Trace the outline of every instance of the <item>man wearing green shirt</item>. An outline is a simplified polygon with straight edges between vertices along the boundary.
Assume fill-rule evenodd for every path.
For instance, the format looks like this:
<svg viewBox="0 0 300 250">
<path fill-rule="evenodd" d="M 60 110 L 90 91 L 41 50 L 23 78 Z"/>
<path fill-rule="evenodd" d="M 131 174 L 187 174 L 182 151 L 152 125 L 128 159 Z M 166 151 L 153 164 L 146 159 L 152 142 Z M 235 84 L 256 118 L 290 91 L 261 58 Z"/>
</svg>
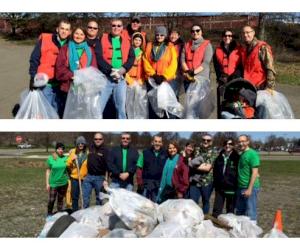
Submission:
<svg viewBox="0 0 300 250">
<path fill-rule="evenodd" d="M 257 152 L 249 146 L 250 140 L 247 135 L 241 135 L 238 140 L 239 146 L 241 153 L 239 162 L 238 167 L 238 189 L 237 193 L 236 214 L 239 215 L 247 215 L 256 225 L 257 217 L 257 198 L 260 187 L 260 184 L 258 168 L 260 165 L 260 158 Z"/>
</svg>

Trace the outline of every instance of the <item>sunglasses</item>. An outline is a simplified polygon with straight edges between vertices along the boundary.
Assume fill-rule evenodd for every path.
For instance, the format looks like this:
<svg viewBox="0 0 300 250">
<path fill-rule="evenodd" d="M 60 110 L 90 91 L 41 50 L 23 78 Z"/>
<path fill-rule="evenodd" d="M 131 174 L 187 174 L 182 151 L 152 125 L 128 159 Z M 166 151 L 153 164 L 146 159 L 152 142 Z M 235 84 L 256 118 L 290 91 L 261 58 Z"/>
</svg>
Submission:
<svg viewBox="0 0 300 250">
<path fill-rule="evenodd" d="M 225 35 L 222 37 L 232 37 L 234 35 Z"/>
<path fill-rule="evenodd" d="M 228 142 L 227 144 L 226 142 L 226 145 L 233 146 L 233 143 L 232 142 Z"/>
<path fill-rule="evenodd" d="M 104 139 L 102 138 L 94 138 L 95 141 L 102 141 Z"/>
<path fill-rule="evenodd" d="M 156 37 L 165 37 L 165 35 L 161 34 L 156 34 Z"/>
<path fill-rule="evenodd" d="M 191 33 L 198 33 L 202 30 L 201 29 L 197 29 L 195 30 L 191 30 Z"/>
<path fill-rule="evenodd" d="M 113 28 L 118 27 L 119 28 L 123 26 L 124 25 L 119 25 L 121 24 L 117 25 L 113 24 L 112 26 Z"/>
<path fill-rule="evenodd" d="M 86 28 L 94 30 L 98 30 L 98 28 L 96 27 L 89 26 Z"/>
<path fill-rule="evenodd" d="M 130 140 L 130 137 L 123 137 L 120 139 L 125 140 Z"/>
<path fill-rule="evenodd" d="M 135 23 L 139 24 L 141 22 L 137 20 L 134 20 L 130 23 Z"/>
<path fill-rule="evenodd" d="M 209 139 L 202 139 L 203 142 L 211 142 L 213 140 Z"/>
</svg>

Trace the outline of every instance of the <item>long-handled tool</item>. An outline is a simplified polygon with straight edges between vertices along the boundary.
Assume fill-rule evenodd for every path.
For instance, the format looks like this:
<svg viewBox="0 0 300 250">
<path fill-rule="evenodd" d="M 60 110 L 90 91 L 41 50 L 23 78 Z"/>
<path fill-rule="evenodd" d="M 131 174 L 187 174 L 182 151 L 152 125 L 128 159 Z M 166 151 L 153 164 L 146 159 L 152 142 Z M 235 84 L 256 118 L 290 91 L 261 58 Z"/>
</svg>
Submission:
<svg viewBox="0 0 300 250">
<path fill-rule="evenodd" d="M 77 168 L 78 176 L 79 185 L 80 197 L 80 201 L 81 209 L 83 209 L 83 196 L 82 192 L 81 179 L 79 166 L 78 161 L 78 160 L 76 157 L 75 163 Z"/>
</svg>

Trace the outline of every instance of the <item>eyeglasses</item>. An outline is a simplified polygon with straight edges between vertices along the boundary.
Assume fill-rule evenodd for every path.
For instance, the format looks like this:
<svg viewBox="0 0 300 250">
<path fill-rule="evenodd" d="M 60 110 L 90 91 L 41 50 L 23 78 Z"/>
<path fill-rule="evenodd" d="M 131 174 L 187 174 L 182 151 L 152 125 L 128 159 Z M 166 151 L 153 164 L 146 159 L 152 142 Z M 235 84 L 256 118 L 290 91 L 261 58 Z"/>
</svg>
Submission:
<svg viewBox="0 0 300 250">
<path fill-rule="evenodd" d="M 125 140 L 130 140 L 130 137 L 123 137 L 120 139 Z"/>
<path fill-rule="evenodd" d="M 118 24 L 120 25 L 112 24 L 112 26 L 113 28 L 118 27 L 119 28 L 123 26 L 123 25 Z"/>
<path fill-rule="evenodd" d="M 139 24 L 141 22 L 137 20 L 134 20 L 130 23 L 135 23 Z"/>
<path fill-rule="evenodd" d="M 233 146 L 233 143 L 232 142 L 228 142 L 227 144 L 226 142 L 226 145 Z"/>
<path fill-rule="evenodd" d="M 240 143 L 244 143 L 248 141 L 245 140 L 244 140 L 237 141 Z"/>
<path fill-rule="evenodd" d="M 211 142 L 213 140 L 211 139 L 202 139 L 203 142 Z"/>
<path fill-rule="evenodd" d="M 104 139 L 102 138 L 94 138 L 94 141 L 102 141 Z"/>
<path fill-rule="evenodd" d="M 234 35 L 226 35 L 226 34 L 222 37 L 232 37 Z"/>
<path fill-rule="evenodd" d="M 89 26 L 86 28 L 94 30 L 98 30 L 98 28 L 96 27 Z"/>
<path fill-rule="evenodd" d="M 201 29 L 197 29 L 195 30 L 191 30 L 191 33 L 198 33 L 202 30 Z"/>
<path fill-rule="evenodd" d="M 243 34 L 249 34 L 255 31 L 253 30 L 251 31 L 245 31 L 241 33 Z"/>
</svg>

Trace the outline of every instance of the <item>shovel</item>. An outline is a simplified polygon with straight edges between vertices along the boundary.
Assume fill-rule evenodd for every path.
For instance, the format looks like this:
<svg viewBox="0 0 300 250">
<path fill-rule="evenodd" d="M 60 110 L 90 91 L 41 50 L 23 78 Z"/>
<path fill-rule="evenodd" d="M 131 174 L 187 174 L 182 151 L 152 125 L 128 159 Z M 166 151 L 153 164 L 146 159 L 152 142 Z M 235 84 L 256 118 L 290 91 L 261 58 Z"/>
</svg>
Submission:
<svg viewBox="0 0 300 250">
<path fill-rule="evenodd" d="M 80 195 L 80 204 L 82 210 L 83 208 L 83 196 L 82 192 L 81 179 L 79 166 L 77 157 L 75 161 L 75 162 L 78 174 L 79 187 Z"/>
</svg>

